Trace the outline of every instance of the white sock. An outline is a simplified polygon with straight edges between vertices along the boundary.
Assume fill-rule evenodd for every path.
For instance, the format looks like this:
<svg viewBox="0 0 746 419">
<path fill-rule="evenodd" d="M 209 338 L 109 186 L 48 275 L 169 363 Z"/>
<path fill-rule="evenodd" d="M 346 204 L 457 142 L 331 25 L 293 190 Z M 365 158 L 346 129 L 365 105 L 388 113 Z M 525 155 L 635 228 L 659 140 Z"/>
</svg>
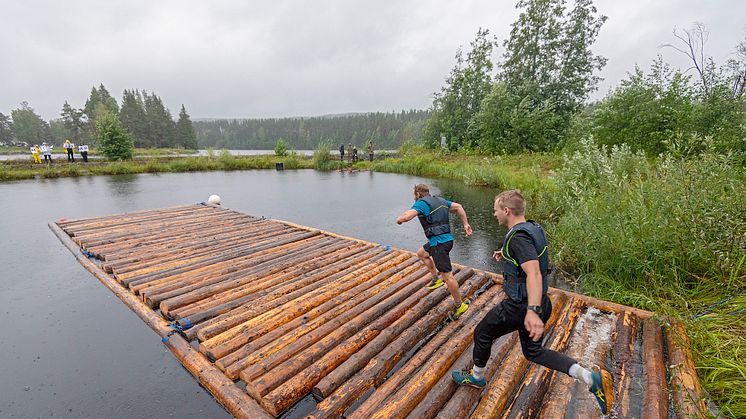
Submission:
<svg viewBox="0 0 746 419">
<path fill-rule="evenodd" d="M 475 365 L 474 365 L 471 371 L 472 376 L 477 379 L 483 379 L 483 376 L 486 369 L 486 367 L 479 367 Z"/>
<path fill-rule="evenodd" d="M 591 371 L 590 371 L 575 363 L 570 367 L 569 371 L 569 375 L 577 379 L 583 381 L 589 388 L 593 383 Z"/>
</svg>

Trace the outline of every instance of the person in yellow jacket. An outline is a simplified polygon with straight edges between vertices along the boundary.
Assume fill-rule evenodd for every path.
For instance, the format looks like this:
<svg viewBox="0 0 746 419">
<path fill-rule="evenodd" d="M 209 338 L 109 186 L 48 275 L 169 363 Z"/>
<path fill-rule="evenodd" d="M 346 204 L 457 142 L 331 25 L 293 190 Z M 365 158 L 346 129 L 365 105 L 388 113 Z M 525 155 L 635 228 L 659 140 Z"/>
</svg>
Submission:
<svg viewBox="0 0 746 419">
<path fill-rule="evenodd" d="M 38 145 L 34 145 L 30 148 L 31 154 L 32 152 L 33 162 L 36 164 L 41 164 L 41 156 L 40 158 L 41 151 Z"/>
</svg>

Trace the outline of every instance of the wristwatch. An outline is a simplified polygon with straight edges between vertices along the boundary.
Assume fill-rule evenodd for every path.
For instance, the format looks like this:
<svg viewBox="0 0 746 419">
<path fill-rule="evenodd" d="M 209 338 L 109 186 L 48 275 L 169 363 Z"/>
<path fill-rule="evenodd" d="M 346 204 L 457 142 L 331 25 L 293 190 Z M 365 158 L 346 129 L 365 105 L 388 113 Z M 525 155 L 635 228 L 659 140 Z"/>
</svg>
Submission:
<svg viewBox="0 0 746 419">
<path fill-rule="evenodd" d="M 533 306 L 529 306 L 528 305 L 527 310 L 532 311 L 539 315 L 541 315 L 543 311 L 541 307 L 542 306 L 535 305 Z"/>
</svg>

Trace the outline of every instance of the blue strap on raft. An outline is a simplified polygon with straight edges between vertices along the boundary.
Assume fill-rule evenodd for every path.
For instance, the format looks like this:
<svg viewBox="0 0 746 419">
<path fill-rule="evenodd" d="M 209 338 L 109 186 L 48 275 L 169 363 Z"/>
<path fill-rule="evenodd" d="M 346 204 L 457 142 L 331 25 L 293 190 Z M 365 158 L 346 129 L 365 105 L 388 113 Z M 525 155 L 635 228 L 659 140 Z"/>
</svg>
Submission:
<svg viewBox="0 0 746 419">
<path fill-rule="evenodd" d="M 710 314 L 711 311 L 717 307 L 720 306 L 733 299 L 741 296 L 746 295 L 746 291 L 741 293 L 732 295 L 721 300 L 713 304 L 708 307 L 702 312 L 698 314 L 693 316 L 694 319 L 698 319 Z M 741 313 L 746 312 L 746 309 L 742 309 L 727 313 L 728 315 L 733 315 Z"/>
<path fill-rule="evenodd" d="M 391 246 L 387 245 L 379 244 L 374 247 L 378 247 L 384 249 L 384 251 L 388 251 L 391 250 Z"/>
<path fill-rule="evenodd" d="M 81 248 L 80 250 L 82 254 L 89 258 L 94 258 L 95 256 L 94 254 L 85 250 Z"/>
<path fill-rule="evenodd" d="M 164 343 L 168 341 L 171 335 L 182 332 L 192 327 L 194 325 L 186 318 L 181 320 L 183 320 L 185 324 L 184 326 L 180 325 L 177 321 L 174 321 L 169 324 L 169 327 L 173 329 L 166 334 L 161 340 Z"/>
</svg>

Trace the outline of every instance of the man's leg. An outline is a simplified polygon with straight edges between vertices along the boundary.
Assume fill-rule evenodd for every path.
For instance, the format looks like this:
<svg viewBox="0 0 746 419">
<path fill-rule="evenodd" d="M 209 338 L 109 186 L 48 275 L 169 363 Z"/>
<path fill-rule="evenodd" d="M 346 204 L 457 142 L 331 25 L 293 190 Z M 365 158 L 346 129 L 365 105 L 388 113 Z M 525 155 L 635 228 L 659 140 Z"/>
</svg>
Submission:
<svg viewBox="0 0 746 419">
<path fill-rule="evenodd" d="M 542 339 L 535 341 L 531 339 L 525 327 L 521 327 L 518 332 L 524 356 L 530 361 L 554 370 L 562 372 L 585 383 L 596 398 L 603 413 L 609 413 L 613 403 L 612 376 L 605 370 L 594 372 L 579 365 L 576 360 L 561 353 L 542 347 Z M 541 318 L 544 323 L 549 319 L 553 307 L 549 298 L 545 295 L 542 300 L 542 313 Z"/>
<path fill-rule="evenodd" d="M 428 251 L 430 245 L 426 244 L 417 251 L 417 255 L 420 260 L 424 263 L 426 267 L 433 277 L 437 277 L 438 273 Z"/>
<path fill-rule="evenodd" d="M 493 342 L 500 337 L 508 333 L 515 331 L 519 326 L 514 320 L 505 315 L 511 311 L 511 305 L 515 304 L 511 300 L 507 299 L 489 311 L 476 327 L 474 333 L 474 340 L 473 355 L 474 367 L 469 371 L 452 371 L 452 377 L 455 382 L 461 385 L 468 385 L 480 388 L 486 385 L 484 374 L 491 352 Z"/>
</svg>

